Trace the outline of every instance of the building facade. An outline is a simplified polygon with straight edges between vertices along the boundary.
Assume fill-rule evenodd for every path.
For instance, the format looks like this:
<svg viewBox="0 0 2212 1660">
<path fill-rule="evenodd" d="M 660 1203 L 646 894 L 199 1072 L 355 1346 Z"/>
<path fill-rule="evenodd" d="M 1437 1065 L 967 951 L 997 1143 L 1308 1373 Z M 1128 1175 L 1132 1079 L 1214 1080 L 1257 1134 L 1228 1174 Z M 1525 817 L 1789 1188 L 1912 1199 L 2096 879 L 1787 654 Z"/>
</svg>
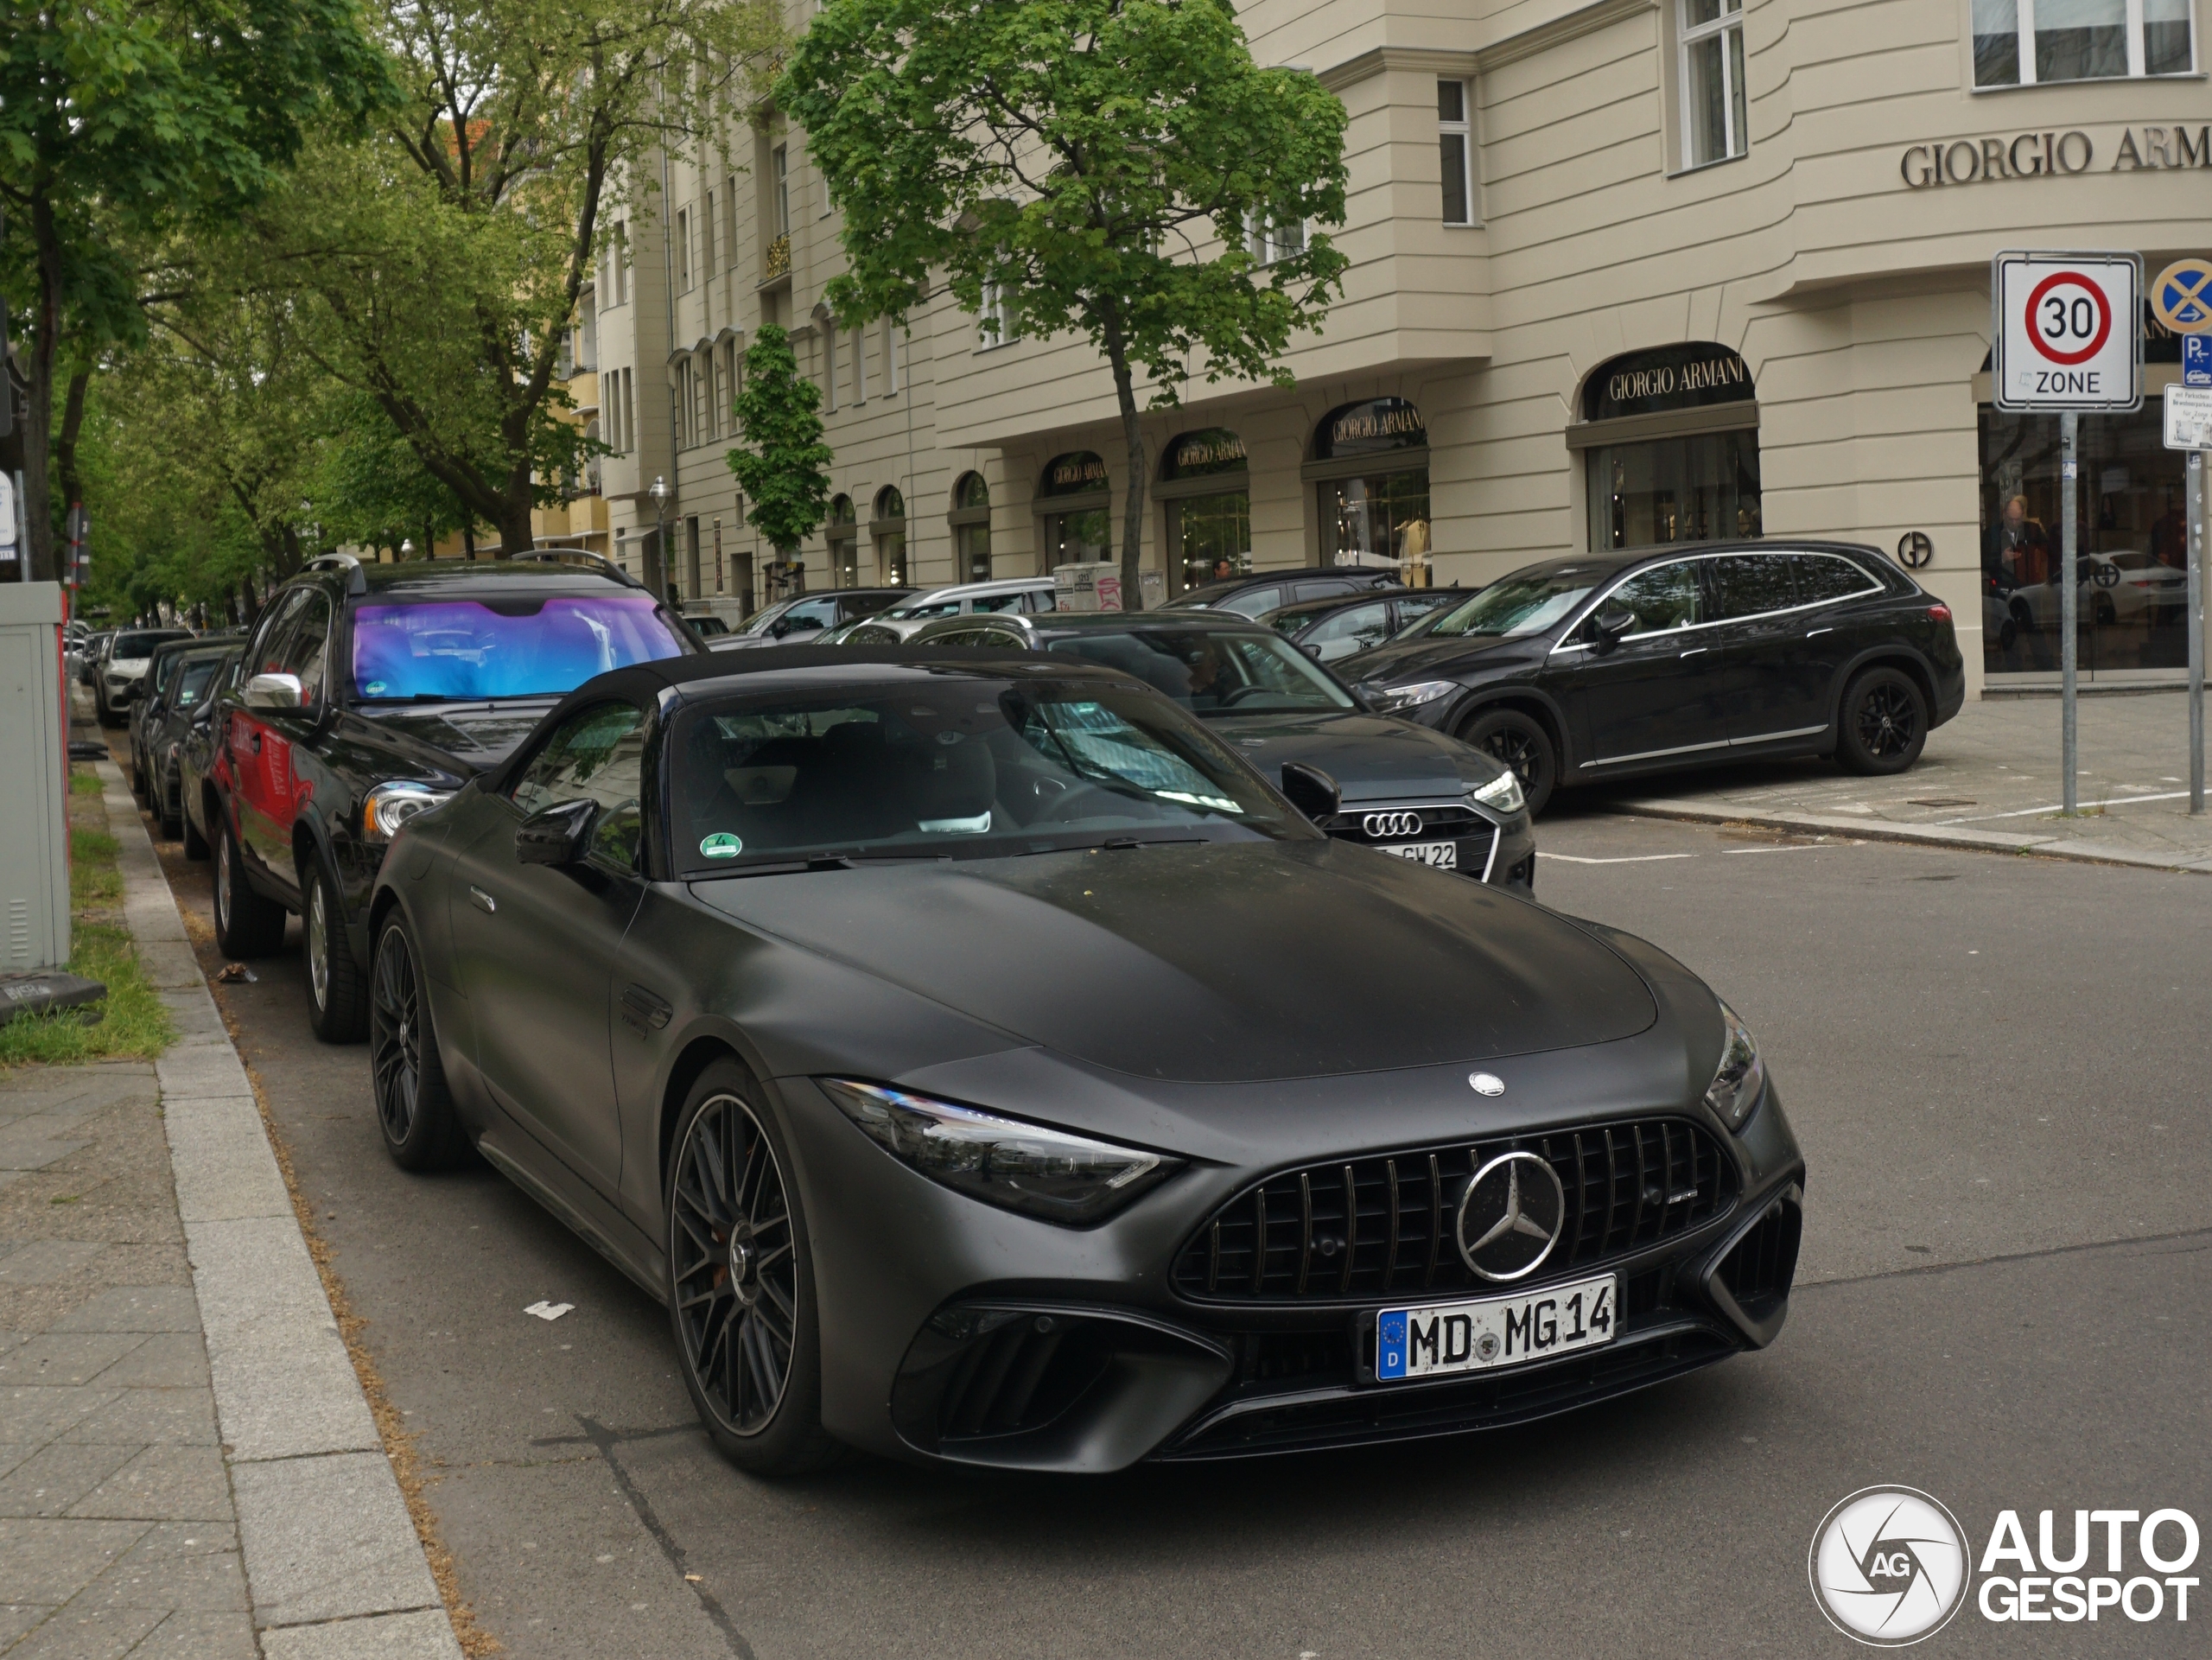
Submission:
<svg viewBox="0 0 2212 1660">
<path fill-rule="evenodd" d="M 1294 387 L 1189 385 L 1178 409 L 1148 413 L 1145 561 L 1170 592 L 1228 569 L 1392 562 L 1414 582 L 1480 583 L 1534 560 L 1592 550 L 1739 536 L 1840 537 L 1933 554 L 1916 573 L 1951 605 L 1977 677 L 2031 684 L 2056 670 L 2057 423 L 1991 407 L 1989 259 L 2005 247 L 2103 248 L 2139 253 L 2147 272 L 2212 245 L 2212 107 L 2198 0 L 1466 0 L 1446 15 L 1401 0 L 1253 0 L 1241 13 L 1258 59 L 1315 73 L 1348 109 L 1349 220 L 1330 232 L 1352 263 L 1325 327 L 1288 353 Z M 677 162 L 617 226 L 588 302 L 594 362 L 577 399 L 616 453 L 601 463 L 608 551 L 692 598 L 766 598 L 769 554 L 750 529 L 725 460 L 743 344 L 762 322 L 785 325 L 823 396 L 836 494 L 831 524 L 802 551 L 808 587 L 1027 575 L 1119 548 L 1126 464 L 1108 375 L 1082 339 L 999 340 L 944 296 L 899 324 L 837 328 L 819 298 L 840 265 L 836 224 L 800 132 L 772 116 L 696 165 Z M 2120 569 L 2120 582 L 2087 591 L 2083 666 L 2095 681 L 2177 677 L 2186 646 L 2161 575 L 2181 561 L 2181 458 L 2161 447 L 2156 400 L 2177 373 L 2178 343 L 2146 317 L 2145 412 L 2082 419 L 2082 544 Z"/>
</svg>

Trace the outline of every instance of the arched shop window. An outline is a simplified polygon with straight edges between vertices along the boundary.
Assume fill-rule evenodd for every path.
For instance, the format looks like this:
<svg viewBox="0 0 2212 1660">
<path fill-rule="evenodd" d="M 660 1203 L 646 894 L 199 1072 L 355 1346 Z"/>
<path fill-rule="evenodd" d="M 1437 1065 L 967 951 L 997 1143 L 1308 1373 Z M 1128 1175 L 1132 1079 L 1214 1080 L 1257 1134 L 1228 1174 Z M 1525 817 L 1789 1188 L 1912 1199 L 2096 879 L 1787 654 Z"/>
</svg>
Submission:
<svg viewBox="0 0 2212 1660">
<path fill-rule="evenodd" d="M 990 504 L 988 483 L 979 473 L 970 472 L 962 475 L 955 485 L 948 522 L 953 532 L 957 570 L 965 581 L 988 581 L 992 574 L 990 544 Z"/>
<path fill-rule="evenodd" d="M 833 586 L 849 588 L 858 586 L 857 557 L 857 531 L 855 506 L 850 496 L 840 493 L 831 499 L 825 531 Z"/>
<path fill-rule="evenodd" d="M 1048 575 L 1061 563 L 1103 562 L 1112 557 L 1109 478 L 1104 461 L 1092 451 L 1062 454 L 1047 463 L 1040 480 L 1035 507 L 1040 519 L 1039 575 Z"/>
<path fill-rule="evenodd" d="M 876 550 L 879 581 L 885 587 L 904 587 L 909 585 L 905 505 L 901 493 L 895 487 L 887 487 L 877 494 L 870 529 Z"/>
<path fill-rule="evenodd" d="M 1757 394 L 1752 372 L 1738 353 L 1714 342 L 1689 342 L 1625 354 L 1601 365 L 1586 381 L 1581 396 L 1581 421 L 1568 429 L 1568 445 L 1585 454 L 1590 547 L 1597 550 L 1759 537 L 1762 532 Z"/>
<path fill-rule="evenodd" d="M 1429 451 L 1425 425 L 1415 405 L 1402 398 L 1382 397 L 1339 407 L 1325 417 L 1315 431 L 1313 460 L 1304 472 L 1318 483 L 1324 564 L 1398 569 L 1408 586 L 1427 586 L 1430 579 Z"/>
<path fill-rule="evenodd" d="M 1247 454 L 1241 436 L 1229 429 L 1213 428 L 1178 434 L 1163 450 L 1153 496 L 1166 504 L 1170 576 L 1178 591 L 1248 572 L 1251 569 L 1250 498 Z"/>
</svg>

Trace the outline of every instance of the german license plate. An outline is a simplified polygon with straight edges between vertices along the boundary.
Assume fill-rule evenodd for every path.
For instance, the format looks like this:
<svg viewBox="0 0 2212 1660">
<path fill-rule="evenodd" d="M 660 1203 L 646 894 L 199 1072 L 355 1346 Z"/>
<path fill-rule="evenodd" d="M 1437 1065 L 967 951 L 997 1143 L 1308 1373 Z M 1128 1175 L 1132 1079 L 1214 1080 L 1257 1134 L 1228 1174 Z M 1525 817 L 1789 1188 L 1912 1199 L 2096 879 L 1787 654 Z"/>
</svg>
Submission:
<svg viewBox="0 0 2212 1660">
<path fill-rule="evenodd" d="M 1458 843 L 1454 841 L 1435 842 L 1380 846 L 1376 850 L 1396 857 L 1440 868 L 1454 869 L 1458 868 Z"/>
<path fill-rule="evenodd" d="M 1610 1275 L 1516 1295 L 1445 1304 L 1384 1309 L 1377 1315 L 1376 1377 L 1385 1382 L 1509 1367 L 1611 1343 L 1617 1332 L 1617 1277 Z"/>
</svg>

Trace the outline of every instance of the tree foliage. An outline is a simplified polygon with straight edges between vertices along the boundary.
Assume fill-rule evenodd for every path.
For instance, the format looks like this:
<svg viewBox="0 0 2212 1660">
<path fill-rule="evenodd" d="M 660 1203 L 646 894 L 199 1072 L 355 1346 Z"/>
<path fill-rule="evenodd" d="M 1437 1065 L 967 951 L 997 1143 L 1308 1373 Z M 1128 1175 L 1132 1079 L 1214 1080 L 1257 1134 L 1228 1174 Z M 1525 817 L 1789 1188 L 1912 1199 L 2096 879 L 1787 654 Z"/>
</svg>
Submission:
<svg viewBox="0 0 2212 1660">
<path fill-rule="evenodd" d="M 656 190 L 661 155 L 692 149 L 752 101 L 751 64 L 766 61 L 781 35 L 771 0 L 384 0 L 378 20 L 403 94 L 369 143 L 321 145 L 305 158 L 289 188 L 252 215 L 270 284 L 297 297 L 317 360 L 330 375 L 371 402 L 469 515 L 498 527 L 510 551 L 531 545 L 531 517 L 586 460 L 588 445 L 569 413 L 562 339 L 607 239 L 606 210 L 612 202 L 643 203 Z"/>
<path fill-rule="evenodd" d="M 0 199 L 22 245 L 0 269 L 16 302 L 30 301 L 31 349 L 23 358 L 31 402 L 23 455 L 34 576 L 54 575 L 48 467 L 57 383 L 83 372 L 109 344 L 142 339 L 145 252 L 181 224 L 228 215 L 267 193 L 318 121 L 358 118 L 388 93 L 383 59 L 350 0 L 10 0 L 0 31 Z"/>
<path fill-rule="evenodd" d="M 1228 0 L 1001 0 L 958 6 L 935 0 L 830 0 L 790 54 L 776 99 L 802 126 L 839 212 L 850 270 L 830 284 L 828 301 L 846 322 L 905 314 L 923 299 L 938 270 L 963 308 L 981 315 L 988 290 L 1015 335 L 1083 333 L 1109 366 L 1129 455 L 1122 553 L 1125 595 L 1136 595 L 1145 482 L 1135 376 L 1147 377 L 1155 404 L 1173 403 L 1188 377 L 1290 382 L 1279 360 L 1296 331 L 1317 327 L 1347 264 L 1324 233 L 1311 231 L 1268 264 L 1255 241 L 1281 227 L 1342 224 L 1345 198 L 1343 105 L 1306 73 L 1256 66 Z"/>
<path fill-rule="evenodd" d="M 772 324 L 758 328 L 745 355 L 745 372 L 734 408 L 742 443 L 728 453 L 728 461 L 744 494 L 751 521 L 781 557 L 786 558 L 824 521 L 833 451 L 823 441 L 823 425 L 817 413 L 822 397 L 819 388 L 799 372 L 785 330 Z"/>
</svg>

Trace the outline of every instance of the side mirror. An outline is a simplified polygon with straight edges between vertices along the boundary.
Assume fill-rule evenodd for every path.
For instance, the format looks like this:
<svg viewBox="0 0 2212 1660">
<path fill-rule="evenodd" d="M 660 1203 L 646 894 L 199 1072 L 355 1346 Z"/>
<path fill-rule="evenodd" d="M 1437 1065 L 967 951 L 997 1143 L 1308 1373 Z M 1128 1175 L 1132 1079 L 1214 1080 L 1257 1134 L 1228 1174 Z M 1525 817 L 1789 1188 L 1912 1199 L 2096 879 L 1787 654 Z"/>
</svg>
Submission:
<svg viewBox="0 0 2212 1660">
<path fill-rule="evenodd" d="M 1340 789 L 1336 780 L 1326 773 L 1305 762 L 1286 762 L 1281 770 L 1282 793 L 1303 815 L 1317 823 L 1338 813 L 1340 804 Z"/>
<path fill-rule="evenodd" d="M 1622 638 L 1634 631 L 1637 622 L 1637 615 L 1625 607 L 1617 604 L 1607 604 L 1592 617 L 1594 650 L 1601 656 L 1615 647 Z"/>
<path fill-rule="evenodd" d="M 597 810 L 595 802 L 578 800 L 554 805 L 526 817 L 516 830 L 515 843 L 518 863 L 563 868 L 578 863 L 584 858 Z"/>
<path fill-rule="evenodd" d="M 1323 651 L 1320 644 L 1313 642 L 1302 643 L 1300 649 L 1310 657 L 1319 660 L 1322 659 Z"/>
<path fill-rule="evenodd" d="M 297 709 L 302 703 L 302 684 L 297 676 L 287 673 L 264 673 L 255 675 L 247 680 L 243 690 L 243 700 L 247 708 L 260 709 Z"/>
</svg>

